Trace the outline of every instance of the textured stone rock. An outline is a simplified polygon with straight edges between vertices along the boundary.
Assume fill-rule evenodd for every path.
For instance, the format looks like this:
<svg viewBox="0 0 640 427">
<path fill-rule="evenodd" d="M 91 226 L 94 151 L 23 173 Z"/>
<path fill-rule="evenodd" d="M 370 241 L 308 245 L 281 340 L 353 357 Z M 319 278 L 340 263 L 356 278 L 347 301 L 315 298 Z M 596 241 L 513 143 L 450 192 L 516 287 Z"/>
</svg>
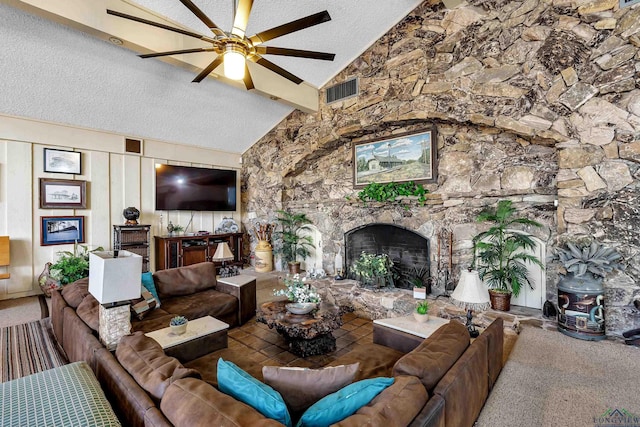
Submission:
<svg viewBox="0 0 640 427">
<path fill-rule="evenodd" d="M 577 175 L 583 180 L 587 190 L 591 192 L 599 190 L 607 187 L 607 185 L 604 181 L 598 174 L 593 167 L 587 166 L 577 171 Z"/>
<path fill-rule="evenodd" d="M 619 146 L 619 154 L 620 158 L 631 160 L 640 163 L 640 142 L 633 142 L 635 143 L 621 144 Z"/>
<path fill-rule="evenodd" d="M 561 74 L 567 86 L 571 86 L 578 82 L 578 76 L 574 68 L 572 66 L 561 71 Z"/>
<path fill-rule="evenodd" d="M 629 45 L 625 45 L 615 51 L 611 54 L 606 54 L 599 58 L 595 62 L 604 70 L 609 70 L 613 68 L 618 67 L 625 63 L 627 61 L 634 57 L 637 51 L 635 47 Z"/>
<path fill-rule="evenodd" d="M 525 125 L 534 129 L 542 130 L 546 130 L 551 128 L 552 122 L 537 116 L 531 115 L 526 115 L 519 119 L 520 123 Z"/>
<path fill-rule="evenodd" d="M 498 83 L 507 80 L 521 71 L 521 67 L 516 65 L 507 65 L 495 68 L 485 69 L 476 73 L 472 75 L 471 79 L 477 83 Z"/>
<path fill-rule="evenodd" d="M 592 13 L 599 12 L 614 8 L 618 4 L 618 0 L 594 0 L 589 2 L 578 7 L 578 13 L 581 15 L 587 15 Z"/>
<path fill-rule="evenodd" d="M 475 58 L 471 57 L 466 57 L 461 61 L 453 66 L 444 73 L 446 80 L 454 80 L 460 77 L 475 73 L 483 69 L 482 63 Z"/>
<path fill-rule="evenodd" d="M 592 127 L 580 133 L 580 141 L 584 143 L 600 146 L 608 144 L 612 141 L 615 136 L 615 129 L 608 127 Z"/>
<path fill-rule="evenodd" d="M 578 82 L 559 97 L 559 101 L 566 106 L 571 110 L 575 110 L 585 103 L 599 92 L 594 86 L 580 82 Z"/>
<path fill-rule="evenodd" d="M 606 162 L 600 165 L 598 169 L 599 175 L 603 178 L 607 185 L 609 191 L 616 192 L 633 183 L 634 181 L 632 177 L 628 166 L 622 162 L 617 161 L 615 162 Z"/>
<path fill-rule="evenodd" d="M 495 125 L 498 127 L 516 132 L 521 134 L 528 135 L 534 135 L 534 130 L 530 127 L 515 120 L 508 117 L 503 116 L 499 116 L 495 121 Z"/>
<path fill-rule="evenodd" d="M 473 93 L 477 95 L 492 97 L 496 97 L 519 98 L 525 95 L 527 91 L 523 89 L 504 83 L 485 83 L 481 84 L 474 84 L 472 90 Z"/>
<path fill-rule="evenodd" d="M 586 166 L 594 165 L 600 162 L 603 156 L 601 151 L 595 151 L 598 149 L 590 149 L 587 147 L 582 148 L 568 148 L 559 151 L 558 158 L 558 166 L 561 168 L 575 169 L 576 168 L 582 168 Z"/>
<path fill-rule="evenodd" d="M 606 18 L 599 21 L 594 24 L 594 28 L 597 30 L 611 30 L 615 29 L 617 24 L 617 20 L 614 18 Z"/>
<path fill-rule="evenodd" d="M 618 27 L 616 30 L 616 34 L 618 34 L 625 38 L 628 38 L 637 33 L 640 32 L 640 8 L 636 7 L 627 12 L 624 16 L 620 19 Z"/>
<path fill-rule="evenodd" d="M 519 166 L 515 167 L 506 168 L 502 174 L 501 187 L 508 190 L 516 190 L 531 189 L 534 176 L 534 170 L 530 167 Z"/>
<path fill-rule="evenodd" d="M 575 209 L 571 208 L 564 211 L 564 218 L 566 222 L 576 224 L 580 224 L 589 222 L 593 218 L 595 214 L 595 209 Z"/>
</svg>

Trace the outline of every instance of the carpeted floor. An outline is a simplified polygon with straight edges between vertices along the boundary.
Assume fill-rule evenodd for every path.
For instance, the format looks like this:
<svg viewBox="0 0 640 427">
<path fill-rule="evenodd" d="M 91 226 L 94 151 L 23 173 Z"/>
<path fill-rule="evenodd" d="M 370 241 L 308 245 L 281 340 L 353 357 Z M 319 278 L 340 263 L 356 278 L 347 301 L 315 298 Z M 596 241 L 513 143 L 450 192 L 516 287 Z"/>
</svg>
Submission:
<svg viewBox="0 0 640 427">
<path fill-rule="evenodd" d="M 7 327 L 0 328 L 0 382 L 4 382 L 63 365 L 67 363 L 64 357 L 58 349 L 52 333 L 50 318 L 44 319 Z"/>
<path fill-rule="evenodd" d="M 640 349 L 609 341 L 594 342 L 575 339 L 554 331 L 546 331 L 538 328 L 528 327 L 523 329 L 504 368 L 477 422 L 477 427 L 511 427 L 594 426 L 594 417 L 598 417 L 610 409 L 617 409 L 640 415 Z"/>
</svg>

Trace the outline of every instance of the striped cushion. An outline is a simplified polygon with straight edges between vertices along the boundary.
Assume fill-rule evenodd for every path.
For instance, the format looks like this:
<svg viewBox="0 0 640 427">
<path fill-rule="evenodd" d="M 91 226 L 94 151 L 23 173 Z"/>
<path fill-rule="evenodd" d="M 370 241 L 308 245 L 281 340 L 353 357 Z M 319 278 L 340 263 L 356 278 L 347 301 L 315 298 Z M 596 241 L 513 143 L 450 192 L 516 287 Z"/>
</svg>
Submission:
<svg viewBox="0 0 640 427">
<path fill-rule="evenodd" d="M 92 371 L 86 362 L 82 361 L 59 367 L 0 384 L 0 417 L 2 426 L 28 426 L 32 427 L 47 426 L 121 426 Z"/>
<path fill-rule="evenodd" d="M 141 299 L 131 300 L 131 310 L 133 315 L 139 320 L 143 320 L 144 317 L 154 309 L 156 308 L 156 303 L 157 301 L 151 293 L 144 288 L 141 292 Z"/>
</svg>

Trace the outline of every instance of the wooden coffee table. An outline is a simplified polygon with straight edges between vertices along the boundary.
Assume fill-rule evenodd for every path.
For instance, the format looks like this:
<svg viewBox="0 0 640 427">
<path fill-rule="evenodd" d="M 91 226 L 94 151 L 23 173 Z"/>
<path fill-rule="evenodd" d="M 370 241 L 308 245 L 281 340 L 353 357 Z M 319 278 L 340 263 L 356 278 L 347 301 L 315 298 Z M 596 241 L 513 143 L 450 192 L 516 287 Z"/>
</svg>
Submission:
<svg viewBox="0 0 640 427">
<path fill-rule="evenodd" d="M 413 316 L 395 317 L 397 318 L 378 319 L 373 321 L 373 341 L 374 343 L 383 345 L 405 353 L 409 352 L 419 345 L 422 341 L 442 326 L 450 322 L 449 320 L 433 316 L 430 316 L 428 321 L 424 323 L 420 323 L 415 320 Z"/>
<path fill-rule="evenodd" d="M 171 332 L 171 328 L 169 327 L 144 334 L 152 338 L 160 344 L 168 356 L 172 356 L 185 363 L 217 350 L 219 350 L 227 347 L 228 343 L 227 331 L 230 326 L 226 323 L 209 316 L 188 321 L 187 330 L 183 335 L 176 335 Z"/>
<path fill-rule="evenodd" d="M 336 350 L 336 340 L 331 331 L 338 329 L 342 326 L 342 319 L 338 307 L 323 301 L 317 310 L 305 315 L 297 315 L 287 312 L 285 305 L 290 301 L 275 301 L 262 304 L 258 310 L 256 320 L 266 324 L 271 328 L 275 328 L 277 332 L 281 334 L 289 344 L 289 351 L 301 357 L 325 354 Z"/>
</svg>

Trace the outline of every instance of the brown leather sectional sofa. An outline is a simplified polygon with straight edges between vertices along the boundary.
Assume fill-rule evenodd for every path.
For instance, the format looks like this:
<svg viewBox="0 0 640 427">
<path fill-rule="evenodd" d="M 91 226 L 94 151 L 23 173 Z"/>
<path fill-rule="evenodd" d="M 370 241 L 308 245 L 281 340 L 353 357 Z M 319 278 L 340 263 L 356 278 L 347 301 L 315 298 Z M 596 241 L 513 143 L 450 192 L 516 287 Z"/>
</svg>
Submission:
<svg viewBox="0 0 640 427">
<path fill-rule="evenodd" d="M 175 359 L 165 355 L 159 345 L 141 333 L 126 336 L 114 354 L 101 345 L 94 330 L 85 323 L 77 313 L 83 284 L 73 284 L 61 292 L 53 292 L 52 319 L 54 332 L 70 361 L 86 360 L 94 371 L 114 409 L 126 426 L 148 426 L 273 426 L 282 424 L 266 418 L 249 406 L 217 390 L 216 363 L 220 356 L 231 361 L 262 381 L 261 365 L 232 348 L 208 354 L 183 365 Z M 359 411 L 335 425 L 342 426 L 379 425 L 394 426 L 472 426 L 477 417 L 502 367 L 503 330 L 502 319 L 495 320 L 471 345 L 467 329 L 455 320 L 444 326 L 406 355 L 385 346 L 374 344 L 363 346 L 335 360 L 331 365 L 361 363 L 355 380 L 380 376 L 394 376 L 395 382 Z M 176 280 L 183 280 L 187 275 L 174 272 Z M 160 294 L 163 307 L 166 302 Z M 180 286 L 188 287 L 183 281 Z M 233 323 L 231 317 L 226 322 Z M 146 325 L 140 330 L 148 330 Z"/>
</svg>

